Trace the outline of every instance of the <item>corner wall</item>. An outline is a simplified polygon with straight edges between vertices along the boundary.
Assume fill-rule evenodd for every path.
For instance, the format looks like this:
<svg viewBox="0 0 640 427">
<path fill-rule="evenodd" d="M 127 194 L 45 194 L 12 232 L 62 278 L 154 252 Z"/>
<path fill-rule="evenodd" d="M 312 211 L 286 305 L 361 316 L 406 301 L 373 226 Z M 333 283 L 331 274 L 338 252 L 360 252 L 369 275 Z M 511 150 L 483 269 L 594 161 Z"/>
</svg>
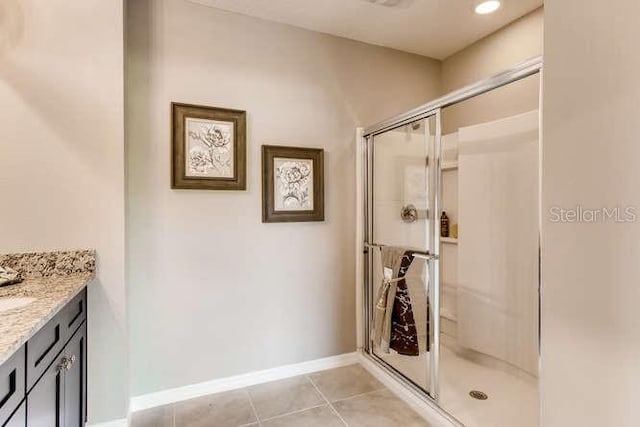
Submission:
<svg viewBox="0 0 640 427">
<path fill-rule="evenodd" d="M 612 3 L 590 0 L 554 0 L 546 3 L 544 88 L 543 213 L 542 255 L 543 259 L 542 328 L 542 425 L 546 427 L 582 426 L 587 427 L 611 426 L 628 427 L 640 425 L 640 362 L 640 317 L 638 306 L 640 299 L 640 226 L 637 221 L 617 223 L 614 219 L 596 222 L 552 222 L 551 207 L 595 209 L 635 206 L 638 215 L 640 202 L 640 129 L 637 124 L 640 113 L 640 52 L 637 47 L 640 4 L 637 0 L 622 0 Z"/>
<path fill-rule="evenodd" d="M 129 306 L 131 310 L 132 395 L 139 395 L 179 386 L 354 351 L 356 347 L 355 304 L 355 129 L 403 112 L 440 95 L 440 62 L 430 59 L 222 11 L 181 0 L 137 0 L 128 3 L 128 41 L 127 216 Z M 170 101 L 243 109 L 248 113 L 248 191 L 170 190 Z M 261 224 L 260 146 L 264 143 L 325 148 L 326 222 L 317 223 Z"/>
<path fill-rule="evenodd" d="M 0 217 L 0 252 L 86 248 L 96 248 L 98 256 L 97 279 L 89 286 L 88 353 L 89 421 L 93 423 L 125 417 L 128 404 L 126 297 L 124 277 L 124 148 L 123 43 L 123 0 L 87 0 L 71 2 L 63 0 L 7 0 L 0 2 L 0 127 L 3 133 L 0 143 L 0 190 L 2 210 Z"/>
<path fill-rule="evenodd" d="M 543 54 L 543 44 L 544 10 L 540 8 L 532 12 L 447 58 L 442 63 L 442 92 L 447 93 L 506 70 L 523 61 Z M 443 130 L 445 134 L 456 131 L 459 127 L 482 123 L 527 112 L 539 108 L 540 79 L 537 75 L 528 78 L 459 104 L 443 109 Z"/>
</svg>

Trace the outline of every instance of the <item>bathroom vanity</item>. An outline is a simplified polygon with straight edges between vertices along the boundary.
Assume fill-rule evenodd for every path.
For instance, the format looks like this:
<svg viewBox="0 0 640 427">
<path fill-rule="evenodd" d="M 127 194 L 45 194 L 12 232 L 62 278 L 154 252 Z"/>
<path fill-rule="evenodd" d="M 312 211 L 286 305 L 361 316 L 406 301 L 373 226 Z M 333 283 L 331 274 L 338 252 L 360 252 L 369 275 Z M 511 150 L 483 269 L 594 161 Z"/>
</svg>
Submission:
<svg viewBox="0 0 640 427">
<path fill-rule="evenodd" d="M 31 427 L 82 426 L 86 421 L 87 409 L 87 285 L 93 277 L 94 257 L 92 251 L 85 251 L 90 253 L 88 257 L 72 255 L 72 259 L 63 261 L 69 269 L 59 263 L 60 258 L 48 259 L 51 269 L 34 271 L 23 265 L 25 280 L 19 284 L 0 288 L 0 427 Z M 0 263 L 10 261 L 0 255 Z M 42 266 L 41 257 L 36 266 Z"/>
</svg>

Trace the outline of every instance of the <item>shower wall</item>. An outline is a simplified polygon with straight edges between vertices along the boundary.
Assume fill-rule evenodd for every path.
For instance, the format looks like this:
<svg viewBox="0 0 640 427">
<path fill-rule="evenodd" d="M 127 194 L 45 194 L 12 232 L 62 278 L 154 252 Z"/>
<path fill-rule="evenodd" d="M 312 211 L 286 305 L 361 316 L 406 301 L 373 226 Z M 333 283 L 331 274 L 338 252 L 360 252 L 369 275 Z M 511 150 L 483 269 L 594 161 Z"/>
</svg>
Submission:
<svg viewBox="0 0 640 427">
<path fill-rule="evenodd" d="M 441 320 L 442 343 L 456 342 L 457 337 L 457 314 L 458 262 L 458 248 L 455 240 L 445 240 L 441 243 L 440 252 L 441 304 L 440 308 Z M 443 168 L 441 178 L 441 206 L 449 218 L 450 226 L 459 225 L 458 180 L 457 164 L 458 160 L 458 133 L 454 132 L 442 136 L 441 144 L 442 150 L 442 162 Z M 442 116 L 444 121 L 444 113 Z"/>
<path fill-rule="evenodd" d="M 535 376 L 538 372 L 538 325 L 539 177 L 539 111 L 535 111 L 495 121 L 462 128 L 459 132 L 459 193 L 460 227 L 457 301 L 458 345 L 504 361 Z"/>
</svg>

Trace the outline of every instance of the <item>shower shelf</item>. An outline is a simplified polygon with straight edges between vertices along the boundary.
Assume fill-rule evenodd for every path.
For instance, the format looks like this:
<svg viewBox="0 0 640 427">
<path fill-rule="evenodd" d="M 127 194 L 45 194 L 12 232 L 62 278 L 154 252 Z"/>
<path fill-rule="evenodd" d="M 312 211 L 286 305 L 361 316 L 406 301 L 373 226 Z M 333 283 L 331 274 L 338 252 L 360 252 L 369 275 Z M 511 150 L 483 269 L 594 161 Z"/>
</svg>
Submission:
<svg viewBox="0 0 640 427">
<path fill-rule="evenodd" d="M 449 237 L 441 237 L 440 239 L 441 243 L 448 244 L 458 244 L 458 240 L 457 238 Z"/>
<path fill-rule="evenodd" d="M 452 161 L 448 162 L 443 162 L 441 166 L 442 171 L 454 170 L 458 169 L 458 162 L 456 161 Z"/>
<path fill-rule="evenodd" d="M 456 322 L 457 320 L 457 316 L 451 311 L 445 308 L 441 308 L 440 311 L 440 316 L 451 321 Z"/>
</svg>

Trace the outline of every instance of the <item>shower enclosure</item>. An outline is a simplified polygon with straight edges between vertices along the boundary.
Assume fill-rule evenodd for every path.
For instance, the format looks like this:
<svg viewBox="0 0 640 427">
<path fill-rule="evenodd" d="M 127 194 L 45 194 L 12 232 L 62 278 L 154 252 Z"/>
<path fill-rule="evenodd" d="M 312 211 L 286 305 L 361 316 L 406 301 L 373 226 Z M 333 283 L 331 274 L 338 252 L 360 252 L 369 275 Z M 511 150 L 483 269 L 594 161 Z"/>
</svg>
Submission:
<svg viewBox="0 0 640 427">
<path fill-rule="evenodd" d="M 448 133 L 443 132 L 443 112 L 451 107 L 538 74 L 542 65 L 542 58 L 534 58 L 498 75 L 459 90 L 404 114 L 365 129 L 361 136 L 362 156 L 360 162 L 362 207 L 360 212 L 362 257 L 361 317 L 359 339 L 364 354 L 393 378 L 455 423 L 483 418 L 465 417 L 465 405 L 478 400 L 498 398 L 482 390 L 466 389 L 465 372 L 494 384 L 504 381 L 505 388 L 528 387 L 527 382 L 536 384 L 538 345 L 539 264 L 538 249 L 539 206 L 538 201 L 539 158 L 538 111 L 476 126 L 460 128 Z M 441 217 L 443 210 L 443 176 L 451 170 L 456 170 L 460 169 L 453 181 L 461 201 L 456 205 L 455 219 L 460 221 L 461 239 L 456 251 L 455 281 L 460 283 L 448 298 L 448 306 L 443 306 L 444 293 L 450 292 L 442 278 L 444 244 L 458 245 L 457 225 L 449 224 L 449 236 L 441 237 Z M 459 324 L 456 338 L 450 339 L 445 328 L 452 317 Z M 448 154 L 453 138 L 456 152 L 455 159 Z M 499 221 L 505 222 L 504 232 L 495 228 Z M 482 185 L 493 186 L 495 191 L 484 191 Z M 526 233 L 518 230 L 525 226 L 529 229 Z M 509 223 L 510 215 L 519 216 Z M 524 178 L 512 179 L 522 173 Z M 517 200 L 512 207 L 510 199 Z M 493 254 L 492 245 L 498 248 Z"/>
</svg>

